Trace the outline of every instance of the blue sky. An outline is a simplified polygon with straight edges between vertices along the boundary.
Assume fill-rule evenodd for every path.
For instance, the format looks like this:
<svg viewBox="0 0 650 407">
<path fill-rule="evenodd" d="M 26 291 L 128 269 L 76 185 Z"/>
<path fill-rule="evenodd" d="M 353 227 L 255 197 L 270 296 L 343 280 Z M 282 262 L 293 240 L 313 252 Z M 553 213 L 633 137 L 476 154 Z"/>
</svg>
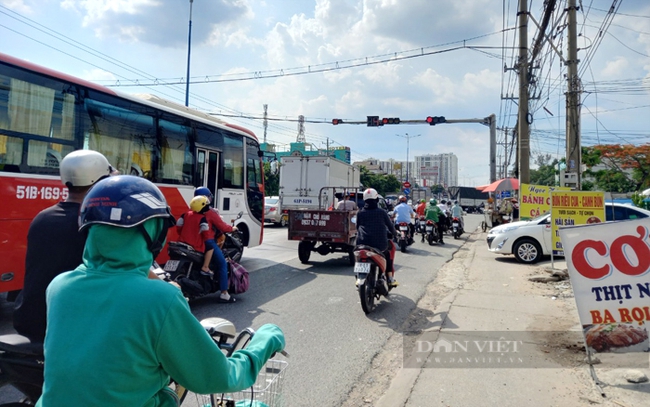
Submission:
<svg viewBox="0 0 650 407">
<path fill-rule="evenodd" d="M 406 160 L 406 139 L 395 135 L 422 135 L 410 140 L 410 160 L 416 155 L 454 152 L 459 158 L 459 182 L 464 185 L 482 185 L 489 180 L 489 128 L 478 124 L 416 125 L 385 126 L 381 128 L 329 124 L 331 119 L 364 120 L 369 115 L 423 120 L 428 115 L 459 119 L 482 118 L 496 113 L 499 129 L 512 128 L 516 121 L 516 104 L 501 98 L 517 92 L 515 72 L 511 70 L 516 52 L 516 0 L 401 0 L 193 0 L 191 80 L 207 82 L 190 84 L 190 106 L 203 111 L 230 115 L 261 116 L 266 103 L 271 117 L 295 120 L 302 113 L 309 122 L 305 128 L 307 141 L 322 149 L 328 142 L 351 147 L 354 161 L 369 158 Z M 0 0 L 0 52 L 106 85 L 161 82 L 183 82 L 186 75 L 190 0 Z M 582 116 L 583 144 L 610 143 L 644 144 L 650 141 L 650 1 L 582 1 L 584 8 L 578 13 L 581 71 L 584 90 Z M 536 71 L 540 98 L 532 102 L 531 148 L 533 157 L 546 153 L 558 158 L 564 157 L 564 66 L 546 46 Z M 121 86 L 114 89 L 129 93 L 152 93 L 184 104 L 185 84 L 169 86 Z M 298 125 L 293 121 L 271 121 L 266 140 L 281 145 L 295 141 Z M 554 16 L 557 47 L 566 55 L 566 21 L 559 11 Z M 230 116 L 225 119 L 249 128 L 263 139 L 262 121 Z M 543 0 L 531 0 L 531 14 L 538 21 L 542 21 Z M 608 22 L 607 11 L 615 2 L 617 14 Z M 529 44 L 537 35 L 532 21 L 529 30 Z M 497 139 L 504 140 L 507 134 L 500 129 Z M 324 69 L 328 72 L 303 73 Z M 480 48 L 461 48 L 463 44 Z"/>
</svg>

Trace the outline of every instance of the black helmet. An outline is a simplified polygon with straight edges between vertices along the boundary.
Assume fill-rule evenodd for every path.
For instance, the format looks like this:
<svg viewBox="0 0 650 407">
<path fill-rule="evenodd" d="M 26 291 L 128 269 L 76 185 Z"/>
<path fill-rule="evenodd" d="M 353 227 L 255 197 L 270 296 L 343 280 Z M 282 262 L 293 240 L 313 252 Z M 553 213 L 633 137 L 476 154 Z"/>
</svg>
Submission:
<svg viewBox="0 0 650 407">
<path fill-rule="evenodd" d="M 128 175 L 119 175 L 103 179 L 95 184 L 87 194 L 81 206 L 79 219 L 80 231 L 85 229 L 94 224 L 101 224 L 125 228 L 139 227 L 144 236 L 155 258 L 161 250 L 169 227 L 175 225 L 175 220 L 163 194 L 152 182 L 140 177 Z M 145 221 L 155 217 L 164 218 L 164 226 L 160 235 L 154 241 L 142 226 Z"/>
</svg>

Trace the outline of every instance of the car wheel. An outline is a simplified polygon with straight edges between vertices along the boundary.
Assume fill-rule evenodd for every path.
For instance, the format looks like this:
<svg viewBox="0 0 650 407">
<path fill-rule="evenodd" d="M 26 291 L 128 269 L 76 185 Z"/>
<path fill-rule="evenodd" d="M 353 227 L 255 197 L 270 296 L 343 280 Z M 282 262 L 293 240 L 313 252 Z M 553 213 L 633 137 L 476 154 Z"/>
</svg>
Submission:
<svg viewBox="0 0 650 407">
<path fill-rule="evenodd" d="M 513 249 L 513 253 L 515 257 L 519 262 L 527 264 L 532 264 L 537 262 L 541 259 L 542 255 L 542 251 L 541 247 L 538 242 L 532 239 L 523 239 L 516 242 Z"/>
</svg>

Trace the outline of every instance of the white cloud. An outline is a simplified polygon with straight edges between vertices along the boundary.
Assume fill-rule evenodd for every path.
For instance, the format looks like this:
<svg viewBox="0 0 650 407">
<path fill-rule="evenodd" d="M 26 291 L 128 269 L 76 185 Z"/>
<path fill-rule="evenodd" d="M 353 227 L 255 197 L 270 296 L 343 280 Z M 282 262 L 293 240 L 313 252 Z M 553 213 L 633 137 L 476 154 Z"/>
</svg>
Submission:
<svg viewBox="0 0 650 407">
<path fill-rule="evenodd" d="M 605 78 L 620 77 L 625 70 L 629 64 L 627 59 L 623 57 L 618 56 L 611 60 L 607 61 L 605 66 L 601 73 Z"/>
</svg>

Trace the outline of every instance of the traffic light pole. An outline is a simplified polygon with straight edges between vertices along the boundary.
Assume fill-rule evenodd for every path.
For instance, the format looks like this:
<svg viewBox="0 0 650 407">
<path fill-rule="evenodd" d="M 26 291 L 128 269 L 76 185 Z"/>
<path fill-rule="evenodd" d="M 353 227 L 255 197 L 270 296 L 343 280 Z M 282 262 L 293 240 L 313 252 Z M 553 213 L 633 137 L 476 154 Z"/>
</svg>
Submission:
<svg viewBox="0 0 650 407">
<path fill-rule="evenodd" d="M 444 117 L 428 117 L 427 120 L 404 120 L 398 119 L 394 122 L 385 125 L 406 124 L 426 124 L 433 125 L 447 123 L 445 124 L 464 123 L 479 123 L 490 127 L 490 154 L 489 152 L 490 179 L 491 183 L 496 181 L 496 114 L 491 115 L 481 119 L 447 119 Z M 383 127 L 384 125 L 378 116 L 368 116 L 367 121 L 353 121 L 338 119 L 332 119 L 332 125 L 347 124 L 361 125 L 365 124 L 369 127 Z M 408 139 L 415 136 L 410 136 L 406 135 L 407 136 L 397 135 L 398 136 L 407 138 L 407 181 L 408 179 L 408 166 L 409 146 Z"/>
<path fill-rule="evenodd" d="M 491 115 L 482 119 L 447 119 L 445 123 L 479 123 L 488 126 L 490 129 L 490 150 L 489 154 L 490 178 L 490 183 L 497 181 L 496 176 L 496 115 L 492 113 Z"/>
</svg>

